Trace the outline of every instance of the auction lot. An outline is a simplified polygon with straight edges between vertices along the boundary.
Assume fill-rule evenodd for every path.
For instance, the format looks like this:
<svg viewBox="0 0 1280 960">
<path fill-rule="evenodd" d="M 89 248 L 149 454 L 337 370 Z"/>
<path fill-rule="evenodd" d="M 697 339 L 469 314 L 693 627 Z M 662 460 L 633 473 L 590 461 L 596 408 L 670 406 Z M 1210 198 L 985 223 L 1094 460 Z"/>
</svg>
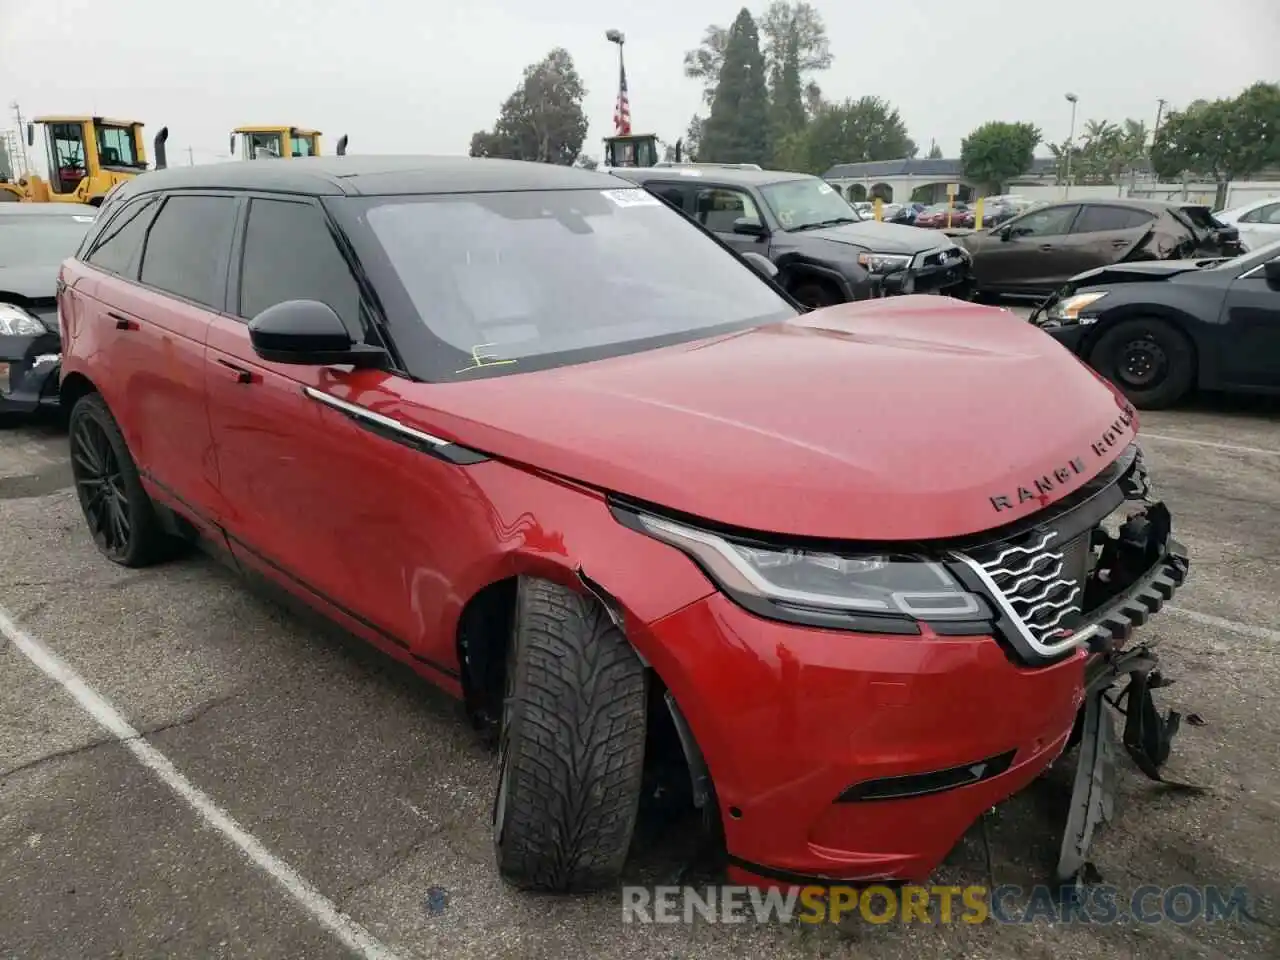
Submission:
<svg viewBox="0 0 1280 960">
<path fill-rule="evenodd" d="M 158 753 L 133 752 L 8 640 L 0 637 L 0 958 L 194 957 L 740 958 L 899 957 L 1057 958 L 1094 957 L 1227 958 L 1280 956 L 1280 502 L 1280 403 L 1209 399 L 1182 410 L 1143 415 L 1142 430 L 1156 488 L 1174 510 L 1175 528 L 1192 553 L 1190 583 L 1151 627 L 1176 685 L 1157 694 L 1160 706 L 1199 716 L 1179 733 L 1166 775 L 1203 789 L 1188 793 L 1148 781 L 1122 757 L 1117 816 L 1096 841 L 1093 858 L 1104 882 L 1128 892 L 1145 884 L 1247 887 L 1256 922 L 1131 925 L 873 925 L 853 916 L 838 926 L 623 924 L 619 893 L 561 899 L 513 893 L 496 878 L 490 834 L 496 762 L 445 696 L 369 648 L 282 609 L 201 556 L 142 571 L 123 570 L 101 559 L 87 537 L 71 485 L 64 438 L 54 426 L 0 426 L 0 607 L 33 639 L 63 660 Z M 1070 772 L 1057 770 L 989 817 L 990 870 L 981 829 L 972 830 L 936 881 L 947 884 L 1033 884 L 1052 871 Z M 629 883 L 662 883 L 689 850 L 690 830 L 646 824 L 637 839 Z M 347 946 L 329 925 L 331 905 L 369 934 L 362 947 Z M 241 847 L 210 823 L 204 797 L 239 824 Z M 142 761 L 158 755 L 199 793 L 183 792 Z"/>
</svg>

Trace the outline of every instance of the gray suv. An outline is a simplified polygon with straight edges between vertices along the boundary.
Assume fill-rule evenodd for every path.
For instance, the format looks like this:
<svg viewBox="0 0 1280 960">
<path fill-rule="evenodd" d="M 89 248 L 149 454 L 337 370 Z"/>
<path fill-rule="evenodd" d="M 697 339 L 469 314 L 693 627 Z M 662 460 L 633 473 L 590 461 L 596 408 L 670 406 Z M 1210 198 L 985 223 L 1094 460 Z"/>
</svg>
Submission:
<svg viewBox="0 0 1280 960">
<path fill-rule="evenodd" d="M 969 298 L 974 287 L 970 254 L 941 232 L 865 219 L 825 181 L 810 175 L 775 171 L 731 169 L 692 165 L 615 170 L 615 175 L 629 179 L 680 210 L 740 252 L 764 254 L 778 269 L 777 282 L 802 304 L 815 308 L 878 296 L 915 293 L 933 293 Z"/>
</svg>

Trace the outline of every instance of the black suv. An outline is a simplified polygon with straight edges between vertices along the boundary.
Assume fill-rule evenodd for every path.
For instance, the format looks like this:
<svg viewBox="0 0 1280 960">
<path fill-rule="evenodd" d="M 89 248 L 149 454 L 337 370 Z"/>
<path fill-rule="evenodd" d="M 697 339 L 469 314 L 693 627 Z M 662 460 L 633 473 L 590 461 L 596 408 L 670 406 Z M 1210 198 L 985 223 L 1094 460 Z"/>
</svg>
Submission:
<svg viewBox="0 0 1280 960">
<path fill-rule="evenodd" d="M 800 302 L 813 308 L 876 296 L 915 293 L 937 293 L 969 298 L 974 287 L 970 254 L 941 232 L 863 219 L 832 186 L 817 177 L 795 173 L 690 165 L 614 170 L 615 175 L 629 179 L 697 221 L 741 253 L 765 254 L 778 268 L 777 282 Z"/>
</svg>

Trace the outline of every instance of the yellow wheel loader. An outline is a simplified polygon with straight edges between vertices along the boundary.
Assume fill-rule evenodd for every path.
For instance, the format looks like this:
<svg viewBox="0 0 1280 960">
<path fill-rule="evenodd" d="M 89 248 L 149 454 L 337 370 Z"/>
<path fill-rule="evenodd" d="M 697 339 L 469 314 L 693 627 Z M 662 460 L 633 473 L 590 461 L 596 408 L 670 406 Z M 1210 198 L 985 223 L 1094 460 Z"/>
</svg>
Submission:
<svg viewBox="0 0 1280 960">
<path fill-rule="evenodd" d="M 321 132 L 292 126 L 243 126 L 235 129 L 230 136 L 230 151 L 232 156 L 242 159 L 294 158 L 321 155 Z M 337 143 L 336 152 L 339 156 L 346 154 L 347 136 L 342 136 Z"/>
<path fill-rule="evenodd" d="M 70 202 L 97 206 L 116 185 L 131 179 L 148 169 L 142 122 L 85 116 L 48 116 L 36 118 L 26 126 L 27 145 L 35 147 L 39 127 L 48 169 L 47 179 L 30 172 L 12 182 L 0 183 L 0 190 L 23 202 Z M 161 129 L 154 141 L 156 170 L 166 167 L 165 144 L 169 134 L 167 127 Z"/>
</svg>

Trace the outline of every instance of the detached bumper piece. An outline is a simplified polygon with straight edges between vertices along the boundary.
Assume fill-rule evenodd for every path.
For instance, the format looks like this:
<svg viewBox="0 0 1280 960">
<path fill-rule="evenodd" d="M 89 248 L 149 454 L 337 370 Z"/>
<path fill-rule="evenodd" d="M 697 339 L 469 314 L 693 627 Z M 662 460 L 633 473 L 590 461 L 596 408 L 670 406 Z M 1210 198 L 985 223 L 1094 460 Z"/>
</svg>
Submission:
<svg viewBox="0 0 1280 960">
<path fill-rule="evenodd" d="M 33 411 L 40 407 L 57 405 L 58 396 L 57 386 L 60 361 L 60 339 L 55 333 L 33 336 L 0 336 L 0 413 L 24 413 Z"/>
</svg>

